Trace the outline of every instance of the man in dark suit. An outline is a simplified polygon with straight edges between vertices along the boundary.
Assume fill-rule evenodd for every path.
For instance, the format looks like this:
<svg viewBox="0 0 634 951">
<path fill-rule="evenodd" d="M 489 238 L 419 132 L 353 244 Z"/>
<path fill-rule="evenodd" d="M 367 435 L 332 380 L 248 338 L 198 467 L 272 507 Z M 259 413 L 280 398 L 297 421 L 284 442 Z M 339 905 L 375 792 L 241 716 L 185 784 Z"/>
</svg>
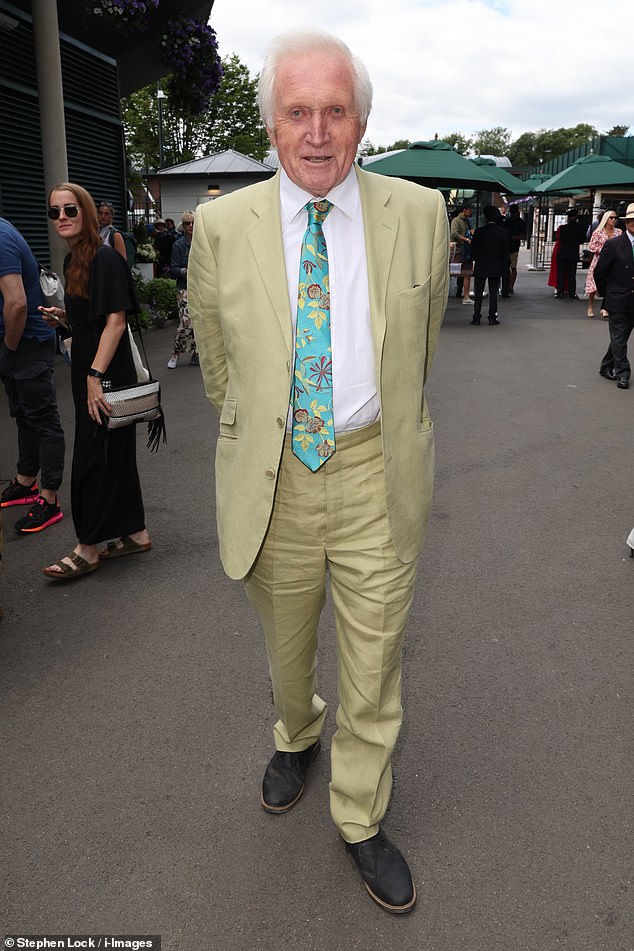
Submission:
<svg viewBox="0 0 634 951">
<path fill-rule="evenodd" d="M 489 310 L 488 319 L 489 325 L 498 325 L 497 308 L 498 290 L 500 279 L 509 266 L 510 246 L 508 235 L 500 223 L 501 217 L 497 208 L 489 205 L 482 210 L 487 224 L 475 230 L 471 245 L 471 253 L 475 262 L 474 275 L 474 315 L 471 321 L 472 325 L 480 325 L 482 300 L 486 280 L 489 284 Z"/>
<path fill-rule="evenodd" d="M 607 379 L 616 380 L 618 388 L 628 389 L 631 370 L 627 355 L 627 342 L 634 326 L 634 203 L 630 203 L 623 218 L 626 230 L 623 234 L 606 242 L 600 254 L 594 273 L 594 277 L 599 296 L 604 297 L 604 305 L 609 313 L 610 344 L 600 366 L 600 374 Z"/>
<path fill-rule="evenodd" d="M 567 223 L 559 228 L 559 241 L 557 257 L 557 298 L 563 299 L 566 286 L 568 295 L 571 299 L 577 299 L 576 288 L 576 270 L 580 259 L 579 248 L 585 238 L 585 230 L 579 223 L 576 209 L 570 209 L 567 216 Z"/>
</svg>

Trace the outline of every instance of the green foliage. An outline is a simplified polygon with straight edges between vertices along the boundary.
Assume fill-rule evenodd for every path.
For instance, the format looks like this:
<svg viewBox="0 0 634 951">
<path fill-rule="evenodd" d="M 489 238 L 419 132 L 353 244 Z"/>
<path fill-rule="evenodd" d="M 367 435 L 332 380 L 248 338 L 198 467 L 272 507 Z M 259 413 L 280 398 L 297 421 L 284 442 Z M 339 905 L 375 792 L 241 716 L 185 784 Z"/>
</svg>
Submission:
<svg viewBox="0 0 634 951">
<path fill-rule="evenodd" d="M 621 125 L 616 125 L 605 134 L 609 136 L 621 137 L 625 137 L 629 130 L 629 126 Z"/>
<path fill-rule="evenodd" d="M 367 138 L 362 140 L 359 146 L 358 153 L 361 156 L 366 156 L 378 154 L 381 154 L 387 151 L 386 147 L 382 146 L 376 146 Z"/>
<path fill-rule="evenodd" d="M 503 156 L 508 154 L 511 143 L 511 132 L 507 128 L 501 127 L 495 127 L 487 130 L 481 130 L 477 132 L 474 140 L 472 146 L 477 155 L 486 155 Z"/>
<path fill-rule="evenodd" d="M 156 278 L 144 283 L 142 291 L 142 302 L 148 305 L 150 312 L 162 315 L 164 319 L 175 318 L 178 316 L 178 311 L 176 289 L 176 284 L 175 280 L 168 278 Z"/>
<path fill-rule="evenodd" d="M 555 130 L 542 129 L 537 132 L 523 133 L 511 146 L 507 154 L 514 166 L 533 166 L 548 161 L 573 149 L 584 144 L 599 134 L 593 126 L 583 123 L 571 128 L 562 128 Z"/>
<path fill-rule="evenodd" d="M 233 54 L 223 60 L 224 76 L 217 93 L 212 97 L 209 109 L 205 115 L 204 132 L 202 139 L 204 154 L 210 154 L 231 148 L 261 160 L 269 149 L 266 133 L 260 119 L 257 101 L 257 77 L 251 77 L 247 66 L 242 63 L 237 55 Z"/>
<path fill-rule="evenodd" d="M 268 150 L 268 142 L 260 120 L 257 102 L 257 77 L 252 78 L 247 68 L 234 53 L 223 59 L 223 78 L 206 111 L 196 115 L 174 111 L 168 94 L 162 101 L 163 166 L 167 167 L 205 155 L 231 148 L 261 160 Z M 153 83 L 122 99 L 121 105 L 127 153 L 135 165 L 154 170 L 160 166 L 158 93 L 158 84 Z"/>
<path fill-rule="evenodd" d="M 464 156 L 468 154 L 473 147 L 474 140 L 465 136 L 457 132 L 453 132 L 445 135 L 441 136 L 441 140 L 449 144 L 458 152 Z"/>
</svg>

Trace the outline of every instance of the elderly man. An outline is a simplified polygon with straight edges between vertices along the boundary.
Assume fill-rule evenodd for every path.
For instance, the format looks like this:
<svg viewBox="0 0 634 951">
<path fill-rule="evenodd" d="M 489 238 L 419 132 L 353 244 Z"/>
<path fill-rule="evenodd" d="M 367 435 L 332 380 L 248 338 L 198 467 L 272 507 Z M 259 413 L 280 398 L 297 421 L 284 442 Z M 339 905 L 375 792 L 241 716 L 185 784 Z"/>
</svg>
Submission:
<svg viewBox="0 0 634 951">
<path fill-rule="evenodd" d="M 619 389 L 628 389 L 631 372 L 630 364 L 627 355 L 627 344 L 634 325 L 634 203 L 630 203 L 623 219 L 626 229 L 623 234 L 606 242 L 601 251 L 594 273 L 598 294 L 604 298 L 604 305 L 609 314 L 610 344 L 600 366 L 600 374 L 606 378 L 616 381 Z"/>
<path fill-rule="evenodd" d="M 329 575 L 336 620 L 339 679 L 338 729 L 331 743 L 330 814 L 373 899 L 390 913 L 408 912 L 417 896 L 407 863 L 380 826 L 392 791 L 391 756 L 401 724 L 401 648 L 432 491 L 434 434 L 423 392 L 447 299 L 449 227 L 441 193 L 360 170 L 353 165 L 371 106 L 372 88 L 365 68 L 335 36 L 311 30 L 284 34 L 272 43 L 260 76 L 260 110 L 282 169 L 274 178 L 198 207 L 189 268 L 190 304 L 207 395 L 221 416 L 216 456 L 217 517 L 222 561 L 230 578 L 241 579 L 264 630 L 278 721 L 274 728 L 276 752 L 265 771 L 260 800 L 267 813 L 281 814 L 299 802 L 309 765 L 318 752 L 327 709 L 316 686 L 317 629 Z"/>
</svg>

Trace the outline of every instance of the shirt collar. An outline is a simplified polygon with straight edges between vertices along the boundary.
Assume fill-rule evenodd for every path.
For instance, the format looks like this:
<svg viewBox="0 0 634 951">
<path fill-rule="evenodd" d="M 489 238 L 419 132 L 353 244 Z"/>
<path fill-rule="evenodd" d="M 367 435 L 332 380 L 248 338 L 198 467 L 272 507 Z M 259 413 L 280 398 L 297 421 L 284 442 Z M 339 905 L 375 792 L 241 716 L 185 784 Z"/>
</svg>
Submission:
<svg viewBox="0 0 634 951">
<path fill-rule="evenodd" d="M 360 202 L 359 186 L 353 163 L 345 179 L 336 186 L 324 197 L 349 218 L 354 218 Z M 280 168 L 281 173 L 280 184 L 280 198 L 282 213 L 289 223 L 297 217 L 308 202 L 317 200 L 313 195 L 307 192 L 291 181 L 284 169 Z"/>
</svg>

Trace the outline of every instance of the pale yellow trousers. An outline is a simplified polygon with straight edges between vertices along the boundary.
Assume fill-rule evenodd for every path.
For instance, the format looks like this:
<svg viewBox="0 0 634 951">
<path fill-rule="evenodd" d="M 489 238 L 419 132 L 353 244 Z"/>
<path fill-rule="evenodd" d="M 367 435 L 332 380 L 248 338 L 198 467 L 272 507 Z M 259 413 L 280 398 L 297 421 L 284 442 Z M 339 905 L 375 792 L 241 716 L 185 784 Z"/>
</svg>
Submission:
<svg viewBox="0 0 634 951">
<path fill-rule="evenodd" d="M 401 726 L 401 662 L 403 635 L 413 595 L 416 563 L 403 564 L 395 554 L 388 526 L 385 497 L 380 424 L 337 437 L 337 452 L 314 474 L 291 453 L 290 435 L 286 437 L 271 523 L 260 554 L 245 584 L 247 595 L 260 620 L 265 634 L 275 705 L 279 719 L 273 730 L 276 749 L 298 752 L 317 741 L 323 729 L 327 706 L 317 693 L 316 663 L 318 622 L 326 597 L 326 576 L 329 572 L 336 623 L 339 704 L 336 716 L 337 730 L 331 746 L 330 810 L 335 824 L 346 842 L 359 842 L 375 834 L 387 808 L 392 786 L 391 756 Z"/>
</svg>

